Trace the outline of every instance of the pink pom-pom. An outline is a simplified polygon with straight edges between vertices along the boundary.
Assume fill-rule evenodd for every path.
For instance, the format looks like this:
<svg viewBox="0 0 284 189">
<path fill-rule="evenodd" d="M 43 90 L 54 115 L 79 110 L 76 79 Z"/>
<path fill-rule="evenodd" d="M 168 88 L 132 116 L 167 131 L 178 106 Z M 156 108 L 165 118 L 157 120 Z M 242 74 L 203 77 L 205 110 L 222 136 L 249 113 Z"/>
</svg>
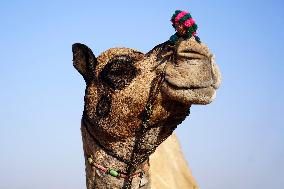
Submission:
<svg viewBox="0 0 284 189">
<path fill-rule="evenodd" d="M 187 14 L 189 13 L 187 11 L 183 11 L 181 12 L 176 16 L 175 21 L 176 22 L 178 22 L 181 18 Z"/>
<path fill-rule="evenodd" d="M 190 26 L 194 25 L 195 21 L 191 18 L 189 19 L 184 22 L 184 24 L 186 27 L 190 27 Z"/>
<path fill-rule="evenodd" d="M 191 25 L 190 20 L 189 19 L 185 21 L 184 24 L 186 27 L 190 27 Z"/>
<path fill-rule="evenodd" d="M 195 23 L 195 22 L 191 17 L 190 20 L 191 25 L 194 25 Z"/>
</svg>

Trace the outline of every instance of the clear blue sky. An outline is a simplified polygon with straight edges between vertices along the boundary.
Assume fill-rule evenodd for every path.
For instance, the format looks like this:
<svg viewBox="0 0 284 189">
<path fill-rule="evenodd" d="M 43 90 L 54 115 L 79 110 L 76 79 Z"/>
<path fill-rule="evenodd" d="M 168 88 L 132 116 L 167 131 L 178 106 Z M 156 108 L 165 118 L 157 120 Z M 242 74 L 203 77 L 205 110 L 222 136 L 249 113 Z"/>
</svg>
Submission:
<svg viewBox="0 0 284 189">
<path fill-rule="evenodd" d="M 178 9 L 189 10 L 199 26 L 198 34 L 203 42 L 207 43 L 215 55 L 223 76 L 223 82 L 217 94 L 217 99 L 210 105 L 192 107 L 191 114 L 180 126 L 177 131 L 181 141 L 183 150 L 192 170 L 194 176 L 202 189 L 282 189 L 284 185 L 284 117 L 281 109 L 284 105 L 283 95 L 284 51 L 284 2 L 280 0 L 258 1 L 233 0 L 173 1 L 155 0 L 134 1 L 129 0 L 113 1 L 95 1 L 53 0 L 45 1 L 25 0 L 1 0 L 0 5 L 0 62 L 0 90 L 0 189 L 7 189 L 76 189 L 85 187 L 84 164 L 80 129 L 80 120 L 83 107 L 84 81 L 72 66 L 72 58 L 71 45 L 76 42 L 84 43 L 91 47 L 96 55 L 111 47 L 123 46 L 137 49 L 146 52 L 156 45 L 168 39 L 174 32 L 169 21 L 174 10 Z"/>
</svg>

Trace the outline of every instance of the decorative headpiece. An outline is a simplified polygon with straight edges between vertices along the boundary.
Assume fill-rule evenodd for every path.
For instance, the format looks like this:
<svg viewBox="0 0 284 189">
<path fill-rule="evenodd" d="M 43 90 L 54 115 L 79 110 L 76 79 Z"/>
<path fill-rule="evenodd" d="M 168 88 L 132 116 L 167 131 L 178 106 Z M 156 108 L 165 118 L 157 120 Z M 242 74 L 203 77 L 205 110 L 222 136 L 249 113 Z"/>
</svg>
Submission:
<svg viewBox="0 0 284 189">
<path fill-rule="evenodd" d="M 177 23 L 182 24 L 183 24 L 187 30 L 186 37 L 190 37 L 194 36 L 197 41 L 200 42 L 200 40 L 198 36 L 196 35 L 196 31 L 198 27 L 197 25 L 191 16 L 189 12 L 186 11 L 176 10 L 174 14 L 173 14 L 171 18 L 172 25 L 175 29 Z M 178 38 L 175 33 L 175 35 L 171 36 L 170 41 L 176 42 L 177 38 Z"/>
</svg>

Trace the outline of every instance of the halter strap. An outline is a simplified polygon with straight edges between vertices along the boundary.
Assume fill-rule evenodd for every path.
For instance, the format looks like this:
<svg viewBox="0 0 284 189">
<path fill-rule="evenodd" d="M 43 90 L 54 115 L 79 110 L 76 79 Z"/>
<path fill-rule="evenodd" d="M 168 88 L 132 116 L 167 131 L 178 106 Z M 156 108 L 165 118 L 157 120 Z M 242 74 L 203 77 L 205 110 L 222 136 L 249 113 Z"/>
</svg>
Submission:
<svg viewBox="0 0 284 189">
<path fill-rule="evenodd" d="M 83 116 L 82 120 L 86 129 L 87 132 L 94 142 L 103 150 L 109 155 L 124 163 L 128 165 L 128 164 L 132 163 L 129 160 L 125 159 L 113 151 L 114 150 L 109 149 L 103 145 L 101 143 L 90 131 L 89 124 L 90 126 L 89 122 L 85 116 Z"/>
<path fill-rule="evenodd" d="M 83 122 L 88 133 L 96 144 L 102 149 L 109 155 L 126 164 L 127 166 L 126 173 L 120 174 L 120 176 L 125 178 L 123 186 L 123 189 L 127 189 L 131 188 L 132 183 L 133 175 L 136 175 L 136 169 L 138 165 L 142 163 L 149 158 L 150 154 L 154 152 L 157 147 L 162 141 L 154 145 L 154 147 L 141 157 L 136 156 L 140 150 L 141 144 L 144 138 L 143 136 L 149 129 L 149 121 L 151 116 L 153 112 L 153 106 L 159 92 L 162 84 L 164 80 L 165 75 L 164 71 L 157 75 L 154 79 L 150 89 L 149 94 L 148 100 L 144 109 L 142 113 L 141 123 L 138 131 L 135 137 L 135 141 L 133 149 L 129 160 L 122 157 L 113 151 L 114 150 L 109 149 L 103 145 L 101 143 L 90 131 L 89 125 L 91 125 L 88 120 L 84 113 L 83 116 Z M 94 164 L 92 165 L 103 171 L 117 176 L 118 172 L 112 169 L 110 170 L 98 164 Z M 165 59 L 162 59 L 160 65 L 165 62 Z M 140 176 L 144 176 L 141 173 Z"/>
</svg>

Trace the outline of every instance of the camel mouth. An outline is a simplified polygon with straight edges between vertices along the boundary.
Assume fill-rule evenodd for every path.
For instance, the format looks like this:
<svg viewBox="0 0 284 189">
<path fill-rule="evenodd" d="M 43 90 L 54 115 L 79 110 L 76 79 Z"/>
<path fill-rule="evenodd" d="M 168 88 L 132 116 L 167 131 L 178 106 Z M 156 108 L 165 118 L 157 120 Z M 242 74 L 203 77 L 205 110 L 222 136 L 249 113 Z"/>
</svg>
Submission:
<svg viewBox="0 0 284 189">
<path fill-rule="evenodd" d="M 164 82 L 170 87 L 175 90 L 192 90 L 205 89 L 213 86 L 210 85 L 206 86 L 186 86 L 188 87 L 184 86 L 177 86 L 177 85 L 166 78 L 165 78 Z"/>
<path fill-rule="evenodd" d="M 165 79 L 163 83 L 162 90 L 163 94 L 166 94 L 169 98 L 180 102 L 184 104 L 196 104 L 205 105 L 210 103 L 215 99 L 216 95 L 216 91 L 213 85 L 205 86 L 198 86 L 182 87 L 178 86 L 166 79 Z"/>
</svg>

